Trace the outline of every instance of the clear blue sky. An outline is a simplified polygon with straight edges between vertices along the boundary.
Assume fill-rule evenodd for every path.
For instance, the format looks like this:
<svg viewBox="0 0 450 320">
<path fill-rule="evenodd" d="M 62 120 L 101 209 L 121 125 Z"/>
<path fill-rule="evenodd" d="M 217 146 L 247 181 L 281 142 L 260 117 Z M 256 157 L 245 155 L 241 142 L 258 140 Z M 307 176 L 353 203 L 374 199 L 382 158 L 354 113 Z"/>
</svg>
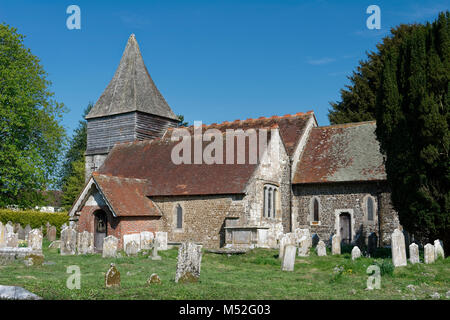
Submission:
<svg viewBox="0 0 450 320">
<path fill-rule="evenodd" d="M 39 57 L 53 84 L 56 100 L 65 104 L 69 110 L 62 121 L 70 134 L 77 125 L 83 110 L 90 101 L 95 103 L 115 73 L 129 35 L 135 33 L 148 69 L 157 86 L 175 113 L 184 115 L 191 125 L 195 119 L 208 123 L 300 112 L 314 110 L 320 125 L 327 125 L 329 102 L 339 99 L 339 90 L 348 82 L 347 77 L 369 50 L 374 50 L 376 43 L 389 33 L 390 28 L 398 24 L 429 21 L 433 20 L 439 12 L 450 8 L 450 1 L 263 1 L 231 1 L 169 1 L 79 1 L 41 1 L 3 0 L 0 4 L 0 22 L 5 22 L 15 27 L 26 36 L 25 44 Z M 66 25 L 66 7 L 76 3 L 81 9 L 81 30 L 67 30 Z M 366 26 L 366 7 L 376 3 L 381 9 L 381 30 L 369 30 Z"/>
</svg>

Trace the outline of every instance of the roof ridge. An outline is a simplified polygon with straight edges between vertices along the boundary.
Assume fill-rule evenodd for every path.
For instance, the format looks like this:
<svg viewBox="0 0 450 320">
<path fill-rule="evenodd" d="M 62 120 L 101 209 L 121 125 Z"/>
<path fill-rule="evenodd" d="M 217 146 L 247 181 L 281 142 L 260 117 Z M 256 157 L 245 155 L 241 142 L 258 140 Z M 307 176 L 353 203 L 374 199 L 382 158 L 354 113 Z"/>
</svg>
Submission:
<svg viewBox="0 0 450 320">
<path fill-rule="evenodd" d="M 374 120 L 370 120 L 370 121 L 352 122 L 340 124 L 336 124 L 325 126 L 319 126 L 312 129 L 314 129 L 335 128 L 341 128 L 350 127 L 367 124 L 376 124 L 376 121 Z"/>
</svg>

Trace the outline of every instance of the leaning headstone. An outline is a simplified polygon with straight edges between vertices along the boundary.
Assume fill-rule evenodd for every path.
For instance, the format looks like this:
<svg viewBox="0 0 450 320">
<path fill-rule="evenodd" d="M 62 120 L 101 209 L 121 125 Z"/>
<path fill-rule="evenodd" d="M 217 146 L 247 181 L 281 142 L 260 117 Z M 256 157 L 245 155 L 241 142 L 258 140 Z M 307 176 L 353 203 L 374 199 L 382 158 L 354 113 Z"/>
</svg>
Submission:
<svg viewBox="0 0 450 320">
<path fill-rule="evenodd" d="M 335 234 L 332 238 L 332 255 L 340 255 L 341 253 L 341 239 L 339 235 Z"/>
<path fill-rule="evenodd" d="M 28 240 L 28 236 L 29 232 L 33 231 L 32 230 L 31 226 L 28 224 L 27 224 L 24 230 L 25 236 L 25 240 Z"/>
<path fill-rule="evenodd" d="M 439 239 L 434 241 L 435 259 L 436 261 L 439 258 L 445 259 L 445 256 L 442 244 L 440 240 Z"/>
<path fill-rule="evenodd" d="M 424 260 L 425 264 L 430 264 L 435 262 L 435 250 L 433 245 L 429 243 L 424 246 Z"/>
<path fill-rule="evenodd" d="M 357 259 L 361 257 L 361 252 L 358 246 L 354 246 L 351 252 L 351 254 L 352 260 L 353 260 Z"/>
<path fill-rule="evenodd" d="M 120 283 L 121 281 L 120 277 L 120 273 L 117 269 L 113 263 L 111 263 L 109 270 L 106 272 L 105 277 L 105 284 L 106 288 L 116 287 L 120 287 Z"/>
<path fill-rule="evenodd" d="M 68 227 L 61 231 L 61 246 L 60 251 L 61 255 L 75 255 L 76 253 L 77 241 L 77 232 L 73 229 L 69 227 Z"/>
<path fill-rule="evenodd" d="M 406 252 L 405 241 L 403 232 L 398 229 L 395 229 L 393 233 L 391 235 L 391 249 L 393 265 L 396 267 L 405 266 L 407 265 Z"/>
<path fill-rule="evenodd" d="M 133 245 L 134 248 L 137 244 L 137 250 L 140 251 L 140 247 L 141 239 L 140 233 L 135 233 L 133 234 L 129 234 L 123 235 L 123 247 L 126 252 L 127 250 L 128 244 L 132 242 L 135 242 L 135 245 Z"/>
<path fill-rule="evenodd" d="M 115 258 L 117 255 L 118 246 L 119 242 L 119 239 L 111 235 L 104 238 L 103 245 L 102 257 L 105 258 Z"/>
<path fill-rule="evenodd" d="M 54 226 L 50 226 L 47 230 L 47 234 L 46 236 L 49 241 L 54 241 L 56 240 L 57 232 L 56 227 Z"/>
<path fill-rule="evenodd" d="M 18 236 L 20 241 L 21 240 L 25 240 L 25 230 L 19 223 L 17 230 Z"/>
<path fill-rule="evenodd" d="M 324 256 L 328 255 L 326 253 L 326 247 L 325 243 L 321 240 L 320 240 L 317 245 L 316 248 L 318 257 L 319 256 Z"/>
<path fill-rule="evenodd" d="M 166 250 L 168 249 L 167 242 L 167 232 L 156 232 L 155 237 L 155 238 L 158 242 L 159 246 L 158 249 L 161 250 Z"/>
<path fill-rule="evenodd" d="M 139 245 L 136 241 L 132 240 L 127 243 L 125 247 L 125 252 L 127 255 L 128 256 L 134 256 L 138 254 L 139 250 Z"/>
<path fill-rule="evenodd" d="M 18 246 L 18 234 L 16 233 L 7 233 L 6 238 L 6 247 L 17 248 Z"/>
<path fill-rule="evenodd" d="M 162 283 L 160 277 L 155 273 L 153 273 L 147 281 L 147 284 L 160 284 Z"/>
<path fill-rule="evenodd" d="M 153 232 L 148 231 L 144 231 L 140 233 L 140 246 L 141 250 L 150 250 L 152 247 L 154 236 Z"/>
<path fill-rule="evenodd" d="M 284 252 L 286 245 L 296 245 L 296 234 L 294 233 L 288 233 L 284 234 L 280 241 L 279 248 L 279 257 L 282 261 L 283 260 Z"/>
<path fill-rule="evenodd" d="M 92 254 L 94 253 L 94 236 L 93 234 L 88 232 L 89 231 L 84 231 L 79 233 L 78 232 L 77 241 L 77 250 L 79 255 Z"/>
<path fill-rule="evenodd" d="M 316 247 L 318 244 L 320 240 L 320 238 L 317 233 L 314 233 L 312 236 L 312 247 Z"/>
<path fill-rule="evenodd" d="M 378 243 L 378 236 L 375 234 L 377 233 L 372 232 L 368 237 L 368 252 L 370 256 L 373 256 L 375 253 L 377 249 Z"/>
<path fill-rule="evenodd" d="M 202 257 L 202 246 L 191 242 L 186 242 L 181 244 L 178 253 L 177 269 L 176 271 L 175 282 L 185 283 L 192 282 L 197 282 L 200 276 L 201 263 Z"/>
<path fill-rule="evenodd" d="M 0 221 L 0 248 L 4 248 L 6 245 L 6 229 L 4 225 Z"/>
<path fill-rule="evenodd" d="M 28 235 L 28 247 L 29 247 L 34 251 L 42 251 L 42 239 L 43 237 L 41 232 L 40 229 L 33 229 Z"/>
<path fill-rule="evenodd" d="M 151 259 L 154 260 L 161 260 L 161 256 L 158 255 L 158 247 L 159 245 L 157 241 L 156 240 L 153 244 L 152 253 Z"/>
<path fill-rule="evenodd" d="M 413 243 L 409 246 L 409 254 L 410 258 L 409 259 L 411 264 L 415 264 L 420 262 L 419 257 L 419 248 L 417 244 Z"/>
<path fill-rule="evenodd" d="M 296 249 L 297 249 L 294 245 L 288 244 L 285 246 L 284 253 L 282 263 L 282 270 L 285 271 L 294 271 L 295 260 L 296 256 Z"/>
</svg>

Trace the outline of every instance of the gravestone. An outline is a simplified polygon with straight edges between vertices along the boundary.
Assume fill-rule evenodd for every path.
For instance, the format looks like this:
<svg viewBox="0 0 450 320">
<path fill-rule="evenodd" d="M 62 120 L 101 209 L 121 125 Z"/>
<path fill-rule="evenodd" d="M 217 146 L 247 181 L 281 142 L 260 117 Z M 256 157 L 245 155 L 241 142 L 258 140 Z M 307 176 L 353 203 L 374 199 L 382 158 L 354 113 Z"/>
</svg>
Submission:
<svg viewBox="0 0 450 320">
<path fill-rule="evenodd" d="M 341 253 L 341 239 L 339 235 L 335 234 L 332 238 L 332 255 L 340 255 Z"/>
<path fill-rule="evenodd" d="M 77 232 L 73 229 L 69 227 L 68 227 L 61 231 L 61 241 L 60 254 L 63 255 L 75 255 L 76 253 L 77 241 Z"/>
<path fill-rule="evenodd" d="M 33 231 L 32 230 L 31 226 L 28 224 L 27 224 L 24 230 L 25 238 L 25 240 L 28 240 L 28 236 L 29 232 Z"/>
<path fill-rule="evenodd" d="M 296 229 L 295 231 L 297 240 L 298 250 L 298 256 L 300 256 L 304 257 L 309 256 L 309 252 L 312 245 L 312 241 L 309 229 Z"/>
<path fill-rule="evenodd" d="M 405 266 L 407 265 L 406 252 L 405 241 L 403 232 L 398 229 L 395 229 L 391 236 L 391 244 L 392 260 L 395 267 Z"/>
<path fill-rule="evenodd" d="M 42 300 L 42 298 L 28 291 L 21 287 L 15 286 L 8 286 L 0 285 L 0 300 Z"/>
<path fill-rule="evenodd" d="M 129 256 L 134 256 L 138 254 L 139 250 L 139 245 L 136 241 L 132 240 L 127 243 L 125 247 L 125 251 L 128 257 Z"/>
<path fill-rule="evenodd" d="M 354 246 L 351 252 L 352 260 L 353 260 L 357 259 L 361 257 L 361 251 L 358 246 Z"/>
<path fill-rule="evenodd" d="M 161 284 L 162 282 L 159 276 L 155 273 L 153 273 L 147 281 L 147 284 Z"/>
<path fill-rule="evenodd" d="M 19 223 L 17 231 L 19 239 L 20 240 L 26 240 L 25 230 Z"/>
<path fill-rule="evenodd" d="M 88 232 L 89 231 L 84 231 L 77 234 L 77 250 L 79 255 L 92 254 L 94 253 L 94 236 L 93 234 Z"/>
<path fill-rule="evenodd" d="M 127 234 L 123 236 L 123 247 L 126 252 L 129 243 L 134 241 L 135 243 L 135 245 L 133 245 L 133 249 L 137 244 L 137 250 L 140 251 L 141 236 L 140 233 L 136 233 L 132 234 Z M 131 249 L 131 246 L 130 247 Z"/>
<path fill-rule="evenodd" d="M 269 248 L 269 230 L 267 229 L 258 229 L 257 232 L 257 246 L 261 248 Z"/>
<path fill-rule="evenodd" d="M 14 231 L 12 232 L 16 233 L 19 233 L 19 228 L 21 227 L 20 223 L 15 223 L 14 226 Z"/>
<path fill-rule="evenodd" d="M 419 248 L 417 244 L 413 243 L 409 246 L 409 254 L 410 258 L 409 259 L 411 264 L 415 264 L 420 262 L 419 255 Z"/>
<path fill-rule="evenodd" d="M 6 247 L 17 248 L 18 246 L 18 234 L 16 233 L 7 233 L 6 238 Z"/>
<path fill-rule="evenodd" d="M 167 232 L 156 232 L 155 237 L 155 238 L 158 242 L 159 246 L 158 247 L 159 250 L 166 250 L 168 249 L 167 244 Z"/>
<path fill-rule="evenodd" d="M 445 256 L 442 244 L 442 243 L 439 239 L 434 241 L 435 259 L 436 261 L 439 258 L 445 259 Z"/>
<path fill-rule="evenodd" d="M 141 250 L 150 250 L 152 247 L 154 236 L 153 232 L 148 231 L 144 231 L 140 233 L 140 246 Z"/>
<path fill-rule="evenodd" d="M 156 240 L 153 244 L 151 259 L 154 260 L 161 260 L 161 256 L 158 255 L 158 248 L 159 244 Z"/>
<path fill-rule="evenodd" d="M 433 245 L 429 243 L 424 246 L 424 260 L 425 264 L 430 264 L 435 262 L 435 250 Z"/>
<path fill-rule="evenodd" d="M 42 243 L 43 237 L 41 232 L 40 229 L 33 229 L 28 235 L 28 247 L 29 247 L 34 251 L 42 251 Z"/>
<path fill-rule="evenodd" d="M 368 252 L 370 256 L 373 256 L 375 253 L 377 249 L 378 243 L 378 238 L 376 234 L 376 233 L 373 232 L 369 235 L 368 240 Z"/>
<path fill-rule="evenodd" d="M 50 226 L 47 230 L 47 234 L 46 236 L 49 241 L 55 241 L 57 236 L 57 230 L 55 226 Z"/>
<path fill-rule="evenodd" d="M 61 230 L 63 230 L 68 227 L 67 223 L 65 223 L 61 226 Z"/>
<path fill-rule="evenodd" d="M 312 236 L 312 247 L 316 247 L 318 244 L 320 240 L 320 238 L 317 233 L 314 233 Z"/>
<path fill-rule="evenodd" d="M 0 248 L 4 248 L 6 245 L 6 229 L 4 225 L 0 221 Z"/>
<path fill-rule="evenodd" d="M 285 271 L 294 271 L 295 260 L 296 256 L 296 246 L 292 245 L 293 244 L 288 244 L 285 246 L 284 253 L 282 263 L 282 270 Z"/>
<path fill-rule="evenodd" d="M 325 256 L 327 255 L 326 251 L 326 247 L 325 243 L 321 240 L 320 240 L 317 245 L 316 248 L 318 257 L 319 256 Z"/>
<path fill-rule="evenodd" d="M 290 244 L 295 246 L 297 241 L 296 240 L 296 234 L 294 233 L 287 233 L 281 238 L 279 246 L 279 257 L 282 261 L 283 260 L 284 250 L 286 246 L 286 245 Z"/>
<path fill-rule="evenodd" d="M 175 282 L 185 283 L 192 282 L 197 282 L 200 276 L 201 263 L 202 257 L 202 246 L 191 242 L 185 242 L 181 244 L 178 253 L 177 268 L 175 278 Z"/>
<path fill-rule="evenodd" d="M 104 238 L 102 254 L 103 259 L 104 258 L 116 258 L 118 249 L 119 239 L 111 235 Z"/>
<path fill-rule="evenodd" d="M 14 227 L 11 221 L 8 221 L 6 225 L 5 224 L 6 232 L 7 233 L 14 233 Z"/>
<path fill-rule="evenodd" d="M 120 277 L 120 273 L 117 269 L 113 263 L 111 263 L 109 270 L 106 272 L 105 277 L 105 284 L 106 288 L 116 287 L 120 287 L 120 283 L 121 281 Z"/>
</svg>

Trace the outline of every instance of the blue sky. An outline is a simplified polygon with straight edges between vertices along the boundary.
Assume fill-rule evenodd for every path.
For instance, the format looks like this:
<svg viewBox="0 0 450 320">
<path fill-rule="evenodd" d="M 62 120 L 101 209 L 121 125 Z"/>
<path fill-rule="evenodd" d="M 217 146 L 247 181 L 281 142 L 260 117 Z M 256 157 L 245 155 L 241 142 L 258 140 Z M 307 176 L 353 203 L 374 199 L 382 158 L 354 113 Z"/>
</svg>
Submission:
<svg viewBox="0 0 450 320">
<path fill-rule="evenodd" d="M 18 28 L 19 33 L 26 35 L 25 44 L 41 61 L 51 80 L 56 100 L 65 104 L 69 110 L 62 122 L 70 134 L 77 125 L 83 110 L 91 100 L 95 103 L 115 73 L 129 35 L 135 33 L 145 62 L 155 83 L 175 113 L 184 115 L 191 125 L 195 119 L 209 123 L 301 112 L 314 110 L 320 126 L 329 124 L 327 116 L 330 101 L 339 100 L 339 90 L 348 84 L 347 76 L 376 44 L 389 32 L 390 28 L 399 24 L 434 20 L 438 12 L 449 9 L 450 1 L 263 1 L 213 1 L 111 1 L 41 1 L 3 0 L 0 4 L 0 20 Z M 66 26 L 66 7 L 76 3 L 81 9 L 81 30 L 68 30 Z M 381 30 L 368 30 L 366 8 L 374 3 L 381 8 Z"/>
</svg>

